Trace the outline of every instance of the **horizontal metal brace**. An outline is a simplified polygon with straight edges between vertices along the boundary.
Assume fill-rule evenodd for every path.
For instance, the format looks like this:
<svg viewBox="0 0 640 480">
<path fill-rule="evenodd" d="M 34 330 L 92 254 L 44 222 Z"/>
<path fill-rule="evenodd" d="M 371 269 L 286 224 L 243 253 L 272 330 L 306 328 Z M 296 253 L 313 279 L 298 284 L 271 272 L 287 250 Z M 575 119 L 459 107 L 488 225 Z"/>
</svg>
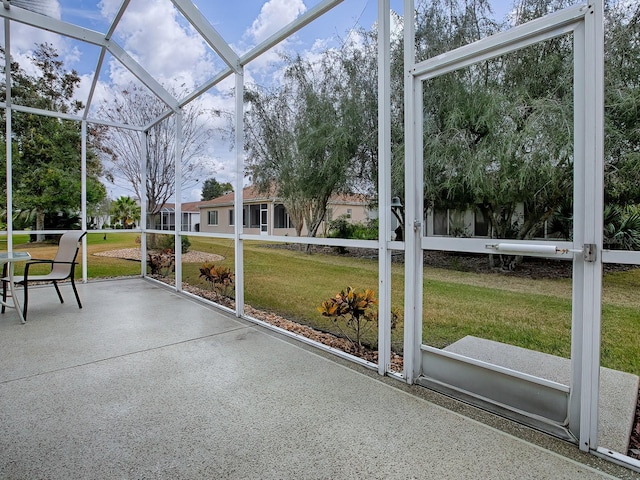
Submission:
<svg viewBox="0 0 640 480">
<path fill-rule="evenodd" d="M 594 262 L 596 259 L 596 244 L 584 244 L 582 249 L 572 249 L 560 248 L 555 245 L 535 244 L 524 244 L 516 243 L 512 244 L 506 243 L 498 243 L 496 244 L 489 244 L 485 245 L 485 248 L 494 250 L 498 252 L 503 252 L 509 254 L 532 254 L 551 255 L 571 253 L 582 253 L 585 262 Z"/>
</svg>

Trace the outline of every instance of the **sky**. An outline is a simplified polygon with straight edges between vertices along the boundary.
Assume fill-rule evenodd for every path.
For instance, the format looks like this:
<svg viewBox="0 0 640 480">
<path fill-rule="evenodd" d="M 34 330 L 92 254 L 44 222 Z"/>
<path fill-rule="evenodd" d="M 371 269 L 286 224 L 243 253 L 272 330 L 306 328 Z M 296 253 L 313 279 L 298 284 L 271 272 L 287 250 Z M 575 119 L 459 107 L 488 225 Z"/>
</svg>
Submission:
<svg viewBox="0 0 640 480">
<path fill-rule="evenodd" d="M 225 64 L 180 14 L 169 0 L 131 0 L 112 38 L 144 68 L 162 84 L 193 90 L 225 68 Z M 337 47 L 355 35 L 354 31 L 361 26 L 368 30 L 375 24 L 377 13 L 377 0 L 345 0 L 325 15 L 248 65 L 245 74 L 246 82 L 262 85 L 278 83 L 280 52 L 296 53 L 310 58 L 327 48 Z M 195 5 L 237 54 L 243 54 L 320 2 L 316 0 L 194 0 Z M 27 56 L 36 44 L 48 41 L 56 47 L 66 68 L 76 70 L 83 79 L 77 95 L 86 104 L 100 51 L 97 47 L 44 31 L 16 24 L 11 30 L 11 53 L 24 69 L 28 68 Z M 47 15 L 103 33 L 107 31 L 121 4 L 122 0 L 13 0 L 12 4 L 38 5 Z M 90 111 L 90 116 L 98 116 L 98 107 L 111 99 L 132 80 L 131 74 L 109 54 L 100 74 L 98 87 Z M 234 181 L 235 154 L 224 141 L 211 141 L 205 161 L 207 172 L 200 181 L 213 176 L 221 182 Z M 234 81 L 232 76 L 202 98 L 203 107 L 234 111 L 234 101 L 230 93 Z M 508 10 L 509 0 L 491 0 L 497 17 L 503 17 Z M 200 185 L 183 191 L 183 201 L 200 200 Z M 402 16 L 403 0 L 391 0 L 391 8 Z M 224 128 L 223 120 L 211 119 L 211 128 Z M 111 197 L 119 196 L 120 188 L 107 185 Z"/>
</svg>

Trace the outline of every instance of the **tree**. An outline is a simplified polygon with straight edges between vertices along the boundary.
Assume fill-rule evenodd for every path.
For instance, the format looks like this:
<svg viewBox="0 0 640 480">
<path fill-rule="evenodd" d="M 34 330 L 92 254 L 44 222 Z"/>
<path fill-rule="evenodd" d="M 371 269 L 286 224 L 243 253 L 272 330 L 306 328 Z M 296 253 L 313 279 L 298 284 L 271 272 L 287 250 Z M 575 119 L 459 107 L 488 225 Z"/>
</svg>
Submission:
<svg viewBox="0 0 640 480">
<path fill-rule="evenodd" d="M 228 182 L 221 184 L 213 177 L 206 180 L 203 184 L 201 199 L 202 201 L 211 200 L 225 194 L 233 191 L 233 186 Z"/>
<path fill-rule="evenodd" d="M 566 199 L 572 189 L 573 153 L 573 96 L 572 43 L 570 37 L 560 37 L 438 77 L 425 82 L 424 108 L 425 208 L 474 209 L 482 213 L 489 223 L 492 237 L 529 239 L 539 232 L 543 224 Z M 498 24 L 490 20 L 490 11 L 484 2 L 466 1 L 460 3 L 432 2 L 421 21 L 422 28 L 418 43 L 427 58 L 480 39 L 496 31 Z M 516 23 L 522 23 L 543 14 L 551 8 L 547 0 L 523 0 L 517 10 Z"/>
<path fill-rule="evenodd" d="M 175 195 L 175 115 L 171 116 L 150 128 L 147 135 L 146 182 L 142 182 L 145 136 L 139 132 L 123 128 L 103 128 L 97 133 L 101 149 L 101 154 L 106 166 L 107 176 L 112 182 L 119 181 L 127 184 L 139 199 L 146 195 L 148 214 L 152 217 L 158 214 L 162 206 Z M 219 115 L 219 112 L 205 112 L 196 100 L 182 109 L 182 143 L 180 147 L 182 179 L 181 184 L 184 189 L 194 185 L 203 172 L 205 149 L 211 132 L 205 125 L 205 113 Z M 146 125 L 165 114 L 167 107 L 161 100 L 140 87 L 132 85 L 121 92 L 121 96 L 103 104 L 100 113 L 107 119 L 116 123 L 134 125 Z"/>
<path fill-rule="evenodd" d="M 250 106 L 247 116 L 247 148 L 249 153 L 248 172 L 259 191 L 273 193 L 282 200 L 295 226 L 297 234 L 301 233 L 303 220 L 310 238 L 315 236 L 325 215 L 328 201 L 333 194 L 346 190 L 349 180 L 350 166 L 360 147 L 358 131 L 362 128 L 349 93 L 329 56 L 324 56 L 320 65 L 313 66 L 298 57 L 290 61 L 285 73 L 283 86 L 273 91 L 248 89 L 245 99 Z"/>
<path fill-rule="evenodd" d="M 640 204 L 640 130 L 638 126 L 638 110 L 640 103 L 640 5 L 636 2 L 618 2 L 606 8 L 605 54 L 605 202 L 609 204 L 628 205 Z"/>
<path fill-rule="evenodd" d="M 121 196 L 112 203 L 111 214 L 114 221 L 119 222 L 125 229 L 134 227 L 136 221 L 139 221 L 141 216 L 141 207 L 137 204 L 135 200 L 127 196 Z"/>
<path fill-rule="evenodd" d="M 80 174 L 81 152 L 81 131 L 79 122 L 28 113 L 14 112 L 12 116 L 13 148 L 13 210 L 35 211 L 35 226 L 37 230 L 45 229 L 45 215 L 56 215 L 61 212 L 70 211 L 79 212 L 81 207 L 81 178 Z M 37 46 L 30 59 L 37 72 L 34 76 L 29 75 L 15 62 L 11 62 L 12 96 L 14 103 L 31 107 L 64 113 L 76 113 L 84 106 L 73 97 L 81 80 L 75 71 L 65 71 L 63 62 L 59 60 L 57 51 L 50 45 L 45 43 Z M 106 196 L 106 191 L 99 179 L 102 173 L 101 165 L 92 148 L 87 149 L 87 202 L 89 206 L 97 204 Z M 4 83 L 0 88 L 2 100 L 7 96 Z M 6 141 L 4 129 L 0 135 Z M 4 160 L 4 150 L 0 154 Z"/>
<path fill-rule="evenodd" d="M 109 219 L 111 215 L 112 205 L 112 201 L 106 196 L 98 205 L 94 205 L 88 212 L 88 228 L 98 228 L 103 226 L 109 223 Z"/>
</svg>

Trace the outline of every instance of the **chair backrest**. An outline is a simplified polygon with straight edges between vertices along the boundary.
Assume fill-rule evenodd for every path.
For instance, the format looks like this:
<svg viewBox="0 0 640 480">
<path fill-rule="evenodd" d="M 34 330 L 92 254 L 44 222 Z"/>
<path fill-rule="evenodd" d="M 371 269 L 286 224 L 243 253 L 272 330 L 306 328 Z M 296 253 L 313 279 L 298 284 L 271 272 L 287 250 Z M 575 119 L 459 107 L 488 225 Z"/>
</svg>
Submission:
<svg viewBox="0 0 640 480">
<path fill-rule="evenodd" d="M 54 263 L 52 267 L 52 273 L 68 276 L 70 273 L 72 265 L 68 263 L 55 263 L 58 262 L 74 262 L 78 253 L 81 239 L 86 233 L 86 232 L 75 230 L 64 232 L 59 241 L 58 250 L 54 259 Z"/>
</svg>

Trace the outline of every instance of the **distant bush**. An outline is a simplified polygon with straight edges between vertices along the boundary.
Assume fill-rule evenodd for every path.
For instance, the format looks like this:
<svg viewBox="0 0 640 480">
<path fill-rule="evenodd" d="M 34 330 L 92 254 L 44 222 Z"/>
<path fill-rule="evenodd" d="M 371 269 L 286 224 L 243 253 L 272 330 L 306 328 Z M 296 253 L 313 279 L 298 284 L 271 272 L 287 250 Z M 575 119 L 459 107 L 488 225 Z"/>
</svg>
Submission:
<svg viewBox="0 0 640 480">
<path fill-rule="evenodd" d="M 328 227 L 328 237 L 333 238 L 351 239 L 374 240 L 378 238 L 378 220 L 376 219 L 371 220 L 367 223 L 351 223 L 346 215 L 342 215 L 329 223 Z"/>
<path fill-rule="evenodd" d="M 175 252 L 175 237 L 172 235 L 159 235 L 156 240 L 156 248 L 161 250 L 165 250 L 169 249 Z M 181 251 L 183 255 L 188 252 L 191 245 L 190 239 L 186 236 L 181 236 Z"/>
</svg>

